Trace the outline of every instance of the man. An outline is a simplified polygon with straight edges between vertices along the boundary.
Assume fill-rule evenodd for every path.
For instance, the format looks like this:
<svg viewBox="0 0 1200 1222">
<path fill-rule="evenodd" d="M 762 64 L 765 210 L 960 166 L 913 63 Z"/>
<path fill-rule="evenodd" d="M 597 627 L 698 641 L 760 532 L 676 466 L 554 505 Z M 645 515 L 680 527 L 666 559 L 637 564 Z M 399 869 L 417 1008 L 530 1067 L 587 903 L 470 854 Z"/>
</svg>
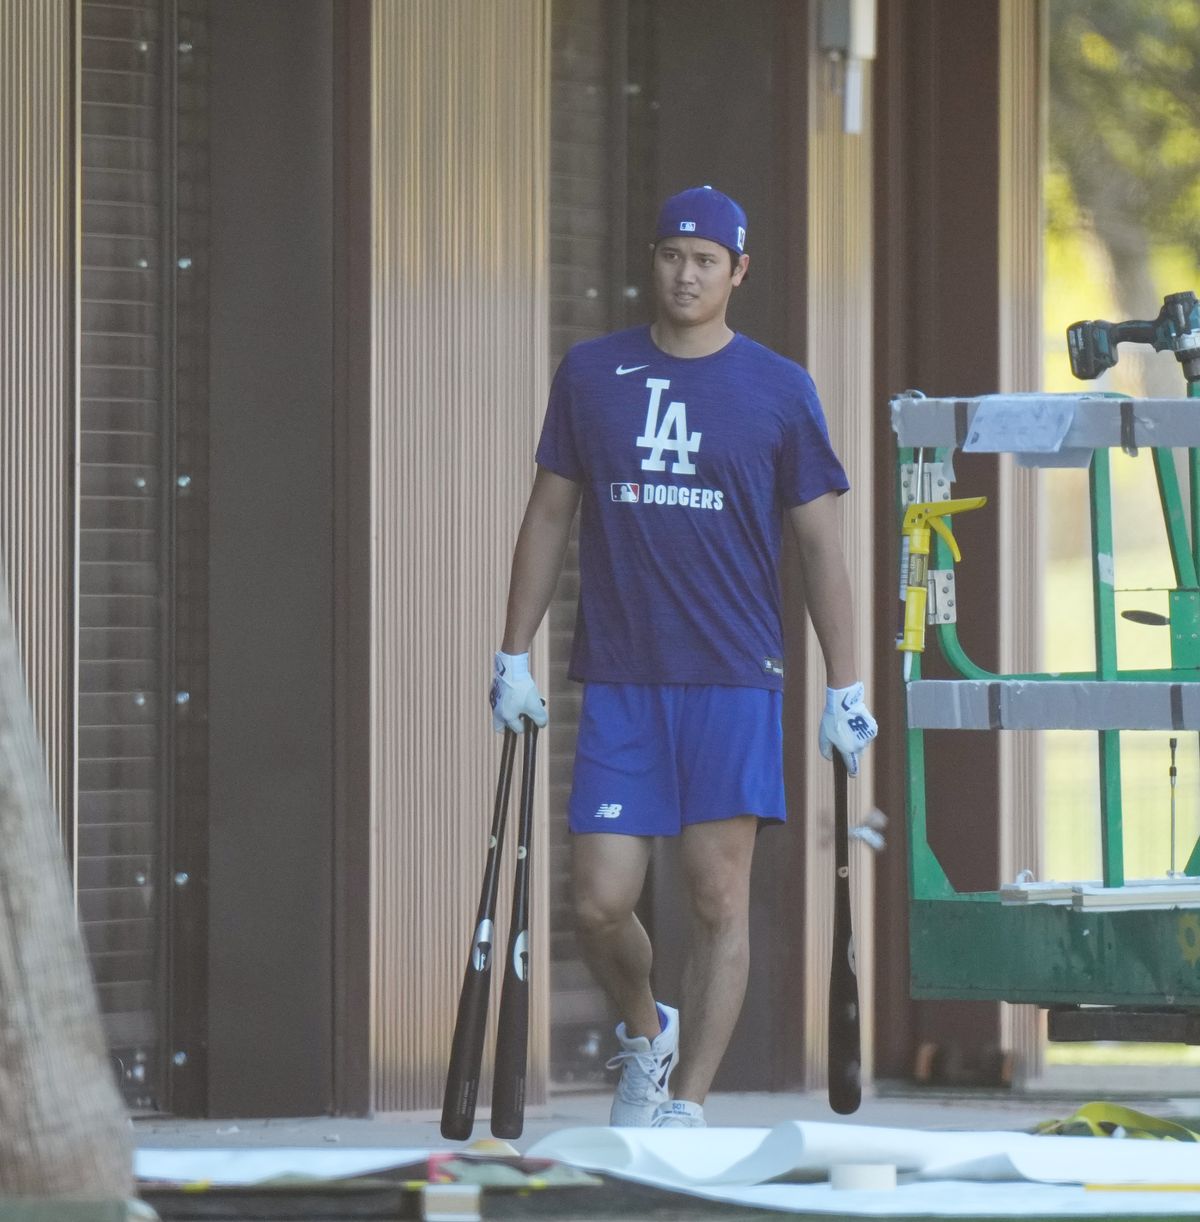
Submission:
<svg viewBox="0 0 1200 1222">
<path fill-rule="evenodd" d="M 582 952 L 623 1019 L 617 1029 L 622 1071 L 611 1113 L 612 1125 L 704 1126 L 703 1104 L 741 1009 L 747 979 L 750 869 L 757 828 L 786 818 L 782 774 L 782 639 L 777 569 L 784 516 L 800 545 L 808 609 L 823 651 L 829 687 L 818 742 L 827 759 L 836 745 L 855 774 L 858 753 L 877 733 L 856 677 L 849 581 L 839 538 L 835 501 L 849 485 L 829 440 L 817 394 L 806 371 L 726 326 L 729 297 L 747 274 L 746 216 L 737 202 L 706 186 L 669 198 L 659 215 L 651 257 L 656 322 L 573 346 L 555 375 L 537 456 L 538 469 L 514 554 L 504 638 L 495 662 L 491 699 L 495 727 L 520 730 L 522 714 L 544 726 L 546 709 L 528 669 L 528 648 L 554 593 L 575 510 L 581 501 L 579 610 L 569 677 L 585 684 L 569 814 L 575 907 Z M 679 1009 L 656 1003 L 650 989 L 651 944 L 635 913 L 655 836 L 678 836 L 693 926 Z"/>
</svg>

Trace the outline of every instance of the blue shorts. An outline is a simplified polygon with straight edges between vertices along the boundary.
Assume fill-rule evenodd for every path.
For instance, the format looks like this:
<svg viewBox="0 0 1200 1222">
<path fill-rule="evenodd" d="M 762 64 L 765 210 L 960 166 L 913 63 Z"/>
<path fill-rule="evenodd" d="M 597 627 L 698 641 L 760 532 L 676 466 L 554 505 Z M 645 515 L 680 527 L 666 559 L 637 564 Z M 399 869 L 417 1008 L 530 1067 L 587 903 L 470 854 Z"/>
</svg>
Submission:
<svg viewBox="0 0 1200 1222">
<path fill-rule="evenodd" d="M 569 827 L 575 833 L 601 832 L 645 836 L 675 836 L 688 825 L 750 814 L 762 820 L 783 822 L 786 817 L 782 769 L 782 692 L 757 688 L 707 685 L 589 684 L 585 684 L 569 811 Z"/>
</svg>

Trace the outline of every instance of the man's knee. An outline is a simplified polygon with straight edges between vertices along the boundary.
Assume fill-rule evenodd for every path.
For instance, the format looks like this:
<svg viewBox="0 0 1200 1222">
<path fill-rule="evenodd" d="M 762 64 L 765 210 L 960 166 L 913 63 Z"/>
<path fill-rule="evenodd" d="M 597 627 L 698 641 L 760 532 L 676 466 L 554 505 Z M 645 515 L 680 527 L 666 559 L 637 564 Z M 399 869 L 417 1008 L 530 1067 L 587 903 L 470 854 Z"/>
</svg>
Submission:
<svg viewBox="0 0 1200 1222">
<path fill-rule="evenodd" d="M 584 934 L 601 934 L 618 927 L 633 914 L 635 905 L 622 896 L 602 889 L 584 888 L 576 891 L 574 898 L 574 911 L 577 930 Z"/>
<path fill-rule="evenodd" d="M 695 917 L 701 924 L 714 930 L 734 930 L 748 925 L 748 890 L 747 881 L 740 872 L 722 871 L 708 876 L 691 879 L 689 898 L 692 911 Z"/>
<path fill-rule="evenodd" d="M 633 915 L 644 882 L 649 853 L 648 842 L 635 837 L 598 835 L 574 837 L 572 859 L 572 899 L 577 931 L 583 934 L 604 933 L 619 927 Z"/>
</svg>

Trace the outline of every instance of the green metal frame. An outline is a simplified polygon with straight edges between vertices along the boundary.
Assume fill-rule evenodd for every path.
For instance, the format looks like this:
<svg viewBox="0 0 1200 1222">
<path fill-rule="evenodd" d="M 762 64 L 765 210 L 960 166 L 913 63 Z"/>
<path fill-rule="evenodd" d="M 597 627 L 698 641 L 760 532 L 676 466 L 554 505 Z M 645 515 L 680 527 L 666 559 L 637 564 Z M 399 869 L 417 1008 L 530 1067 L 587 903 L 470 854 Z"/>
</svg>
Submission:
<svg viewBox="0 0 1200 1222">
<path fill-rule="evenodd" d="M 909 840 L 912 995 L 918 998 L 957 998 L 1050 1004 L 1094 1004 L 1200 1008 L 1200 909 L 1079 910 L 1066 905 L 1001 903 L 999 892 L 956 892 L 928 841 L 926 815 L 926 768 L 924 730 L 906 729 L 906 800 Z M 998 675 L 977 665 L 966 655 L 954 623 L 936 625 L 937 646 L 951 668 L 964 679 L 1198 682 L 1200 673 L 1200 450 L 1189 450 L 1190 502 L 1185 511 L 1171 449 L 1152 449 L 1161 509 L 1177 584 L 1168 597 L 1172 655 L 1169 669 L 1120 670 L 1117 654 L 1110 463 L 1107 449 L 1095 449 L 1089 478 L 1096 666 L 1087 672 Z M 1103 882 L 1107 888 L 1125 885 L 1119 730 L 1098 731 Z M 933 568 L 953 569 L 949 547 L 938 537 Z M 1186 862 L 1185 874 L 1200 877 L 1200 840 Z M 898 463 L 914 462 L 915 450 L 900 449 Z M 921 677 L 920 655 L 913 655 L 911 679 Z M 949 452 L 935 449 L 934 461 L 944 461 Z M 1200 397 L 1200 385 L 1189 386 L 1190 397 Z"/>
</svg>

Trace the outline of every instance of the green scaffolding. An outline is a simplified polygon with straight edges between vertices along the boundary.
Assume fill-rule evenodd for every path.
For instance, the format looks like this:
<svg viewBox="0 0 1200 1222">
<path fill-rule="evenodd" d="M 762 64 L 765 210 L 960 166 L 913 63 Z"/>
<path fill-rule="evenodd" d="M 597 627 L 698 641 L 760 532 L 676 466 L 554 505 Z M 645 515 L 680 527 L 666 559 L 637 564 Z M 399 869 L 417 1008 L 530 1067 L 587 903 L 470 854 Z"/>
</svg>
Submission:
<svg viewBox="0 0 1200 1222">
<path fill-rule="evenodd" d="M 1091 908 L 1064 903 L 1003 903 L 1000 891 L 962 893 L 955 889 L 929 843 L 927 832 L 925 729 L 906 725 L 906 811 L 909 837 L 911 973 L 913 997 L 1011 1001 L 1051 1006 L 1094 1005 L 1190 1009 L 1200 1007 L 1200 910 L 1194 906 Z M 1115 397 L 1107 402 L 1114 420 L 1101 441 L 1092 443 L 1089 486 L 1096 662 L 1091 672 L 998 675 L 979 666 L 965 654 L 954 622 L 938 622 L 932 632 L 941 654 L 958 677 L 998 684 L 1057 682 L 1131 682 L 1168 685 L 1200 683 L 1200 424 L 1188 427 L 1189 505 L 1185 507 L 1171 447 L 1153 443 L 1171 430 L 1150 428 L 1139 443 L 1151 446 L 1161 511 L 1174 569 L 1175 587 L 1168 592 L 1171 666 L 1160 670 L 1121 670 L 1117 655 L 1115 582 L 1102 579 L 1101 558 L 1113 556 L 1113 523 L 1109 449 L 1116 444 L 1132 448 L 1125 428 L 1139 406 Z M 1120 728 L 1098 729 L 1103 887 L 1116 890 L 1125 886 L 1121 792 Z M 892 411 L 921 410 L 932 420 L 944 405 L 943 424 L 925 431 L 944 441 L 947 427 L 961 444 L 966 413 L 975 401 L 895 400 Z M 932 569 L 953 570 L 950 548 L 936 536 Z M 932 462 L 948 462 L 953 445 L 920 445 Z M 1185 875 L 1200 878 L 1200 841 L 1183 867 Z M 915 445 L 898 449 L 898 471 L 919 458 Z M 1142 403 L 1170 412 L 1189 401 L 1157 400 Z M 920 654 L 914 655 L 910 680 L 921 680 Z"/>
</svg>

